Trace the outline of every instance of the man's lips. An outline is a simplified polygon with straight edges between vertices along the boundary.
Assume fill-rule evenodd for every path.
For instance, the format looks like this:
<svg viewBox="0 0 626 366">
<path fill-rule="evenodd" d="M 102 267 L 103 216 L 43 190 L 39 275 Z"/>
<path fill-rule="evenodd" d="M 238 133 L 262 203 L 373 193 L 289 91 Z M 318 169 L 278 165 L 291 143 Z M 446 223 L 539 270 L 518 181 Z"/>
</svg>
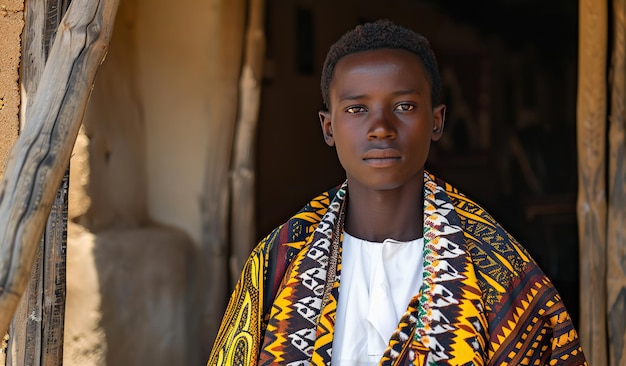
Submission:
<svg viewBox="0 0 626 366">
<path fill-rule="evenodd" d="M 402 158 L 401 153 L 397 150 L 391 148 L 377 149 L 372 149 L 366 152 L 363 156 L 363 160 L 367 163 L 374 166 L 379 167 L 384 167 L 389 166 L 394 164 Z"/>
</svg>

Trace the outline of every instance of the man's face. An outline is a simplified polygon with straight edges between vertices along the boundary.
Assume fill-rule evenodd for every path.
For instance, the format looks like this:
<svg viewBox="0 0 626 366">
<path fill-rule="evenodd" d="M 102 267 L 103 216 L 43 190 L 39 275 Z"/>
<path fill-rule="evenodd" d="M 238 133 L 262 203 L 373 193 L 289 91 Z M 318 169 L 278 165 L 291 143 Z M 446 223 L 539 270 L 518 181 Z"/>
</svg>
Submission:
<svg viewBox="0 0 626 366">
<path fill-rule="evenodd" d="M 422 184 L 424 167 L 429 151 L 431 139 L 436 142 L 442 135 L 446 106 L 440 105 L 433 109 L 431 103 L 431 87 L 421 62 L 417 56 L 407 51 L 398 49 L 379 49 L 347 55 L 337 63 L 330 89 L 330 111 L 320 113 L 320 119 L 326 143 L 336 148 L 339 159 L 346 172 L 349 184 L 375 190 L 387 190 L 399 188 L 407 184 Z"/>
</svg>

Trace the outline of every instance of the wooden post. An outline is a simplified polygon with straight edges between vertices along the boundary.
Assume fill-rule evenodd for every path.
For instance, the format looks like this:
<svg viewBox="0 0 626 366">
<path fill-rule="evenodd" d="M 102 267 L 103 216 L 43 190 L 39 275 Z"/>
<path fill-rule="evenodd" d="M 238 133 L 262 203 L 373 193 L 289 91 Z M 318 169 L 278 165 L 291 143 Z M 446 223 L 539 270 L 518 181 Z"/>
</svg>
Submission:
<svg viewBox="0 0 626 366">
<path fill-rule="evenodd" d="M 610 365 L 617 366 L 626 364 L 626 213 L 626 143 L 625 136 L 626 112 L 625 108 L 626 98 L 626 0 L 613 0 L 613 41 L 611 77 L 611 108 L 609 138 L 609 188 L 607 242 L 607 315 L 609 341 L 609 359 Z"/>
<path fill-rule="evenodd" d="M 29 286 L 21 300 L 11 323 L 7 364 L 12 365 L 37 365 L 42 363 L 48 365 L 62 364 L 65 305 L 66 242 L 67 224 L 67 192 L 70 178 L 66 171 L 49 217 L 44 234 L 39 246 L 32 269 Z M 51 0 L 40 2 L 28 1 L 25 17 L 25 27 L 23 35 L 22 94 L 21 121 L 24 125 L 25 116 L 37 89 L 49 52 L 53 36 L 69 4 L 67 0 Z"/>
<path fill-rule="evenodd" d="M 605 186 L 606 92 L 607 16 L 607 5 L 605 1 L 587 0 L 579 0 L 579 56 L 577 110 L 578 182 L 578 214 L 580 245 L 580 299 L 581 305 L 580 336 L 583 349 L 590 365 L 607 365 L 606 320 L 606 192 Z"/>
<path fill-rule="evenodd" d="M 232 245 L 230 267 L 232 288 L 235 284 L 256 240 L 255 217 L 255 146 L 263 71 L 263 65 L 265 54 L 264 18 L 265 10 L 264 0 L 249 0 L 248 21 L 245 45 L 244 61 L 240 79 L 240 86 L 239 113 L 235 141 L 232 180 L 232 190 L 233 194 L 231 219 L 232 225 L 231 233 Z"/>
<path fill-rule="evenodd" d="M 246 0 L 220 0 L 214 2 L 213 12 L 206 15 L 214 26 L 212 37 L 212 53 L 215 57 L 215 65 L 211 69 L 212 94 L 207 102 L 210 115 L 210 131 L 207 136 L 207 150 L 208 156 L 204 181 L 201 208 L 202 231 L 201 248 L 203 254 L 198 260 L 197 289 L 199 306 L 201 310 L 198 324 L 203 357 L 209 354 L 228 300 L 229 288 L 228 270 L 229 242 L 230 172 L 235 127 L 237 118 L 238 83 L 241 66 L 243 37 L 245 28 Z"/>
<path fill-rule="evenodd" d="M 106 53 L 119 0 L 87 0 L 72 3 L 59 28 L 35 95 L 25 117 L 27 122 L 11 152 L 4 177 L 0 185 L 0 330 L 6 330 L 28 282 L 38 243 L 41 238 L 57 192 L 69 162 L 72 147 L 77 135 L 98 68 Z"/>
<path fill-rule="evenodd" d="M 37 252 L 32 269 L 29 286 L 21 300 L 11 325 L 8 349 L 7 365 L 44 365 L 48 366 L 61 365 L 63 360 L 63 347 L 66 286 L 65 288 L 67 236 L 67 208 L 69 172 L 66 171 L 46 225 L 40 248 Z"/>
</svg>

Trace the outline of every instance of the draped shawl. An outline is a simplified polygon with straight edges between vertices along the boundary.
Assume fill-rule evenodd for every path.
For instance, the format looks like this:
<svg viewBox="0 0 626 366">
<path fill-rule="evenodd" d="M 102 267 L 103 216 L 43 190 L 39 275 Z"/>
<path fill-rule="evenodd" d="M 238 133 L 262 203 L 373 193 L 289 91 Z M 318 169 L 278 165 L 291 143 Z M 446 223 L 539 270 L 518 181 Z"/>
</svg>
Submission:
<svg viewBox="0 0 626 366">
<path fill-rule="evenodd" d="M 576 332 L 556 289 L 530 256 L 488 213 L 453 187 L 425 172 L 424 179 L 424 257 L 407 259 L 407 266 L 413 265 L 415 260 L 424 260 L 423 282 L 419 292 L 409 301 L 379 365 L 587 365 Z M 341 246 L 344 206 L 348 184 L 319 195 L 284 224 L 277 228 L 259 243 L 250 256 L 232 295 L 207 365 L 330 365 L 334 326 L 341 275 Z"/>
</svg>

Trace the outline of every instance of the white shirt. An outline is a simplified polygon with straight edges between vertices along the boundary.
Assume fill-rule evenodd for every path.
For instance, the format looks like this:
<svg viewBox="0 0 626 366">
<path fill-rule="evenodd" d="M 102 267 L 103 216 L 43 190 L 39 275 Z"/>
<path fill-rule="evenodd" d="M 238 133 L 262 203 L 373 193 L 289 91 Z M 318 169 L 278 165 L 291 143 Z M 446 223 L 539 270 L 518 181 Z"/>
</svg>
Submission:
<svg viewBox="0 0 626 366">
<path fill-rule="evenodd" d="M 332 366 L 362 366 L 377 365 L 387 346 L 390 337 L 395 330 L 412 297 L 419 293 L 423 277 L 423 237 L 406 243 L 388 239 L 381 243 L 370 242 L 356 238 L 344 232 L 343 241 L 341 275 L 332 353 Z"/>
</svg>

